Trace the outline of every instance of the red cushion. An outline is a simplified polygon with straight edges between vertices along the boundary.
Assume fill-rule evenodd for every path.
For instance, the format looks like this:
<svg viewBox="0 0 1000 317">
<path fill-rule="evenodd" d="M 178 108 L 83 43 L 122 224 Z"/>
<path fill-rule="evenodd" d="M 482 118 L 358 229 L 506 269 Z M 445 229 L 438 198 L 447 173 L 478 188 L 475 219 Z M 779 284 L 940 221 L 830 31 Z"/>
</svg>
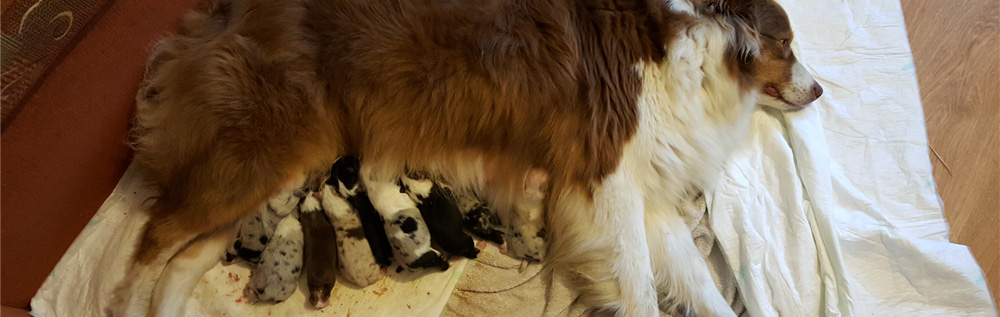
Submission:
<svg viewBox="0 0 1000 317">
<path fill-rule="evenodd" d="M 27 310 L 5 306 L 0 306 L 0 317 L 24 317 L 31 316 Z"/>
<path fill-rule="evenodd" d="M 145 60 L 152 42 L 172 31 L 183 14 L 196 6 L 198 0 L 178 0 L 174 1 L 116 1 L 92 28 L 52 71 L 0 135 L 1 174 L 0 195 L 0 240 L 0 281 L 0 304 L 13 307 L 25 307 L 68 247 L 113 189 L 130 160 L 130 154 L 124 142 Z"/>
</svg>

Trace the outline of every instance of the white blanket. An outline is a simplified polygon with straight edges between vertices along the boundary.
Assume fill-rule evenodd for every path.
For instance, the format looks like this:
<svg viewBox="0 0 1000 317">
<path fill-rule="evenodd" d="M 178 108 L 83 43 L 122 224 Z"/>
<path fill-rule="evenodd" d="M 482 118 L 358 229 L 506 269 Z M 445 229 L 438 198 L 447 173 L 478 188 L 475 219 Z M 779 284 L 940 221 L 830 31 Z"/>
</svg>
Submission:
<svg viewBox="0 0 1000 317">
<path fill-rule="evenodd" d="M 781 1 L 789 14 L 796 37 L 792 46 L 825 89 L 824 95 L 807 110 L 785 114 L 759 111 L 754 115 L 751 141 L 733 157 L 733 161 L 709 204 L 712 225 L 744 297 L 749 312 L 755 316 L 996 316 L 982 272 L 967 247 L 948 242 L 948 230 L 932 177 L 922 107 L 899 0 Z"/>
<path fill-rule="evenodd" d="M 948 230 L 932 179 L 923 116 L 899 0 L 827 0 L 805 1 L 779 0 L 789 13 L 797 37 L 792 46 L 826 90 L 823 97 L 807 110 L 787 114 L 759 111 L 754 115 L 750 142 L 737 152 L 718 189 L 709 196 L 711 223 L 743 295 L 747 311 L 754 316 L 996 316 L 982 272 L 966 247 L 948 242 Z M 31 302 L 34 313 L 41 316 L 71 316 L 96 315 L 121 272 L 143 217 L 133 211 L 149 193 L 127 172 L 120 185 L 67 252 Z M 321 313 L 333 315 L 439 315 L 463 272 L 464 260 L 451 270 L 412 281 L 389 279 L 362 291 L 338 285 L 332 306 Z M 245 268 L 216 266 L 205 276 L 189 303 L 189 315 L 230 312 L 242 315 L 251 312 L 293 314 L 309 312 L 301 292 L 282 305 L 254 306 L 238 303 L 238 290 L 245 282 Z M 228 274 L 233 272 L 243 278 L 238 282 Z"/>
<path fill-rule="evenodd" d="M 421 277 L 405 271 L 401 273 L 389 272 L 389 276 L 370 286 L 361 289 L 340 278 L 331 295 L 331 306 L 318 311 L 308 304 L 304 275 L 295 293 L 285 303 L 248 305 L 241 293 L 249 278 L 250 269 L 242 265 L 224 266 L 218 263 L 204 275 L 187 302 L 186 316 L 352 316 L 436 316 L 442 311 L 456 283 L 462 275 L 467 260 L 452 261 L 452 267 L 446 272 L 422 272 Z M 123 278 L 127 263 L 142 227 L 147 219 L 141 204 L 154 194 L 134 168 L 129 167 L 114 191 L 80 235 L 74 242 L 31 301 L 32 313 L 38 316 L 101 316 L 117 283 Z"/>
</svg>

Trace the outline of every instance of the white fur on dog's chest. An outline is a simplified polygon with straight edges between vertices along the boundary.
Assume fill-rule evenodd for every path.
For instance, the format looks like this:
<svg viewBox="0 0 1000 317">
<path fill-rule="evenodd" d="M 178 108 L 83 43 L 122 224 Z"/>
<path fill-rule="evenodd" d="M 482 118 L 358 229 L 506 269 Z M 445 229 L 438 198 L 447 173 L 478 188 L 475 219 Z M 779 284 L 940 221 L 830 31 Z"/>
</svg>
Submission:
<svg viewBox="0 0 1000 317">
<path fill-rule="evenodd" d="M 643 87 L 638 104 L 640 118 L 636 135 L 626 146 L 622 163 L 638 177 L 647 197 L 675 200 L 682 199 L 679 195 L 692 188 L 709 189 L 724 167 L 730 153 L 745 137 L 756 98 L 756 92 L 742 92 L 723 61 L 726 41 L 721 29 L 707 25 L 694 26 L 668 46 L 667 55 L 662 63 L 641 63 L 635 67 L 642 79 Z"/>
</svg>

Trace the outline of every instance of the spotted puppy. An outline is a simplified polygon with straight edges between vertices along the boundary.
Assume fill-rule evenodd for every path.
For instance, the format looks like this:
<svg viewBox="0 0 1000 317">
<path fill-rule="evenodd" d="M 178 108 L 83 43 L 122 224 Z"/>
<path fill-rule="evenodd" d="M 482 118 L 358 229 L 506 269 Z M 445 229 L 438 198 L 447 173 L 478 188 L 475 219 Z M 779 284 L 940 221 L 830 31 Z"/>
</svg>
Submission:
<svg viewBox="0 0 1000 317">
<path fill-rule="evenodd" d="M 306 272 L 306 277 L 310 304 L 319 309 L 323 308 L 329 305 L 330 292 L 335 284 L 338 272 L 338 252 L 334 229 L 324 212 L 318 198 L 319 192 L 304 198 L 300 208 L 300 220 L 302 228 L 304 247 L 304 268 Z"/>
<path fill-rule="evenodd" d="M 322 207 L 332 223 L 334 230 L 341 274 L 347 280 L 361 287 L 375 283 L 384 276 L 374 256 L 364 232 L 362 222 L 357 210 L 353 208 L 347 200 L 332 191 L 332 186 L 324 184 L 321 188 L 321 199 Z"/>
<path fill-rule="evenodd" d="M 275 230 L 274 236 L 264 249 L 260 257 L 260 261 L 254 268 L 249 282 L 244 290 L 244 294 L 250 303 L 262 302 L 266 301 L 279 303 L 285 300 L 295 292 L 298 279 L 302 270 L 303 246 L 303 234 L 301 225 L 294 215 L 282 219 Z"/>
<path fill-rule="evenodd" d="M 253 214 L 244 218 L 238 223 L 235 242 L 226 249 L 225 263 L 231 263 L 239 259 L 252 263 L 259 262 L 261 254 L 272 237 L 279 222 L 294 211 L 303 193 L 299 191 L 282 193 L 270 199 Z"/>
<path fill-rule="evenodd" d="M 452 191 L 455 195 L 455 201 L 463 218 L 463 225 L 466 230 L 484 240 L 492 242 L 498 245 L 504 245 L 503 232 L 496 229 L 500 222 L 494 215 L 487 204 L 470 193 L 456 191 Z"/>
<path fill-rule="evenodd" d="M 333 165 L 327 182 L 339 195 L 347 200 L 360 218 L 365 237 L 378 264 L 383 267 L 390 266 L 393 253 L 385 231 L 384 221 L 372 204 L 360 181 L 359 174 L 359 162 L 356 157 L 344 156 Z"/>
<path fill-rule="evenodd" d="M 479 252 L 472 238 L 464 232 L 462 215 L 450 190 L 426 178 L 403 176 L 400 181 L 400 186 L 416 204 L 427 225 L 432 241 L 438 245 L 440 249 L 449 254 L 461 256 L 468 258 L 476 258 Z"/>
<path fill-rule="evenodd" d="M 508 244 L 511 255 L 520 259 L 532 261 L 540 261 L 545 255 L 547 246 L 545 240 L 546 232 L 544 227 L 545 223 L 543 211 L 543 206 L 548 184 L 548 174 L 540 170 L 533 170 L 525 177 L 522 199 L 519 199 L 515 207 L 517 211 L 515 216 L 507 222 L 504 239 Z"/>
</svg>

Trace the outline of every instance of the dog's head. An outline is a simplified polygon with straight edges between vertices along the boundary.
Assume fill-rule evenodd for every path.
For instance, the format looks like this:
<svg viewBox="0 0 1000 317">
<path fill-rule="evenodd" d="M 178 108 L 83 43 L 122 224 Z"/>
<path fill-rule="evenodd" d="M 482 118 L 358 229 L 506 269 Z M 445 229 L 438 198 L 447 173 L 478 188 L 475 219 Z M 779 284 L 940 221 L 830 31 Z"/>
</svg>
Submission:
<svg viewBox="0 0 1000 317">
<path fill-rule="evenodd" d="M 797 110 L 802 109 L 822 95 L 823 89 L 796 58 L 790 46 L 794 38 L 787 15 L 781 6 L 773 1 L 762 1 L 754 7 L 758 26 L 760 55 L 754 63 L 755 78 L 761 87 L 761 95 L 758 103 L 782 110 Z"/>
</svg>

